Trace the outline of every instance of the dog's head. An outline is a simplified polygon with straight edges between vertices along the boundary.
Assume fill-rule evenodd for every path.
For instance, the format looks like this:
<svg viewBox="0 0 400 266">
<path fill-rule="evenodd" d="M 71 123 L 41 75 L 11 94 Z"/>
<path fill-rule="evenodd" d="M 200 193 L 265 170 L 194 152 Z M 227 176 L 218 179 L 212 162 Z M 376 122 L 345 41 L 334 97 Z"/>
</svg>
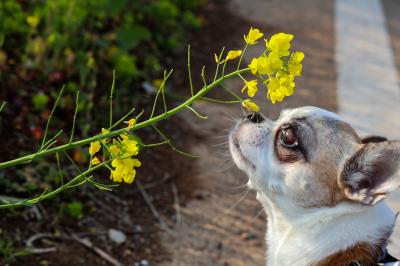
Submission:
<svg viewBox="0 0 400 266">
<path fill-rule="evenodd" d="M 382 137 L 376 137 L 360 138 L 352 127 L 335 114 L 315 107 L 304 107 L 296 109 L 283 111 L 281 115 L 277 121 L 271 121 L 258 114 L 252 114 L 240 120 L 230 134 L 230 151 L 237 166 L 249 176 L 249 186 L 263 195 L 270 196 L 279 195 L 299 206 L 307 208 L 327 206 L 333 206 L 342 201 L 348 201 L 359 202 L 363 204 L 375 204 L 400 185 L 400 180 L 398 176 L 400 160 L 400 141 L 388 141 Z"/>
</svg>

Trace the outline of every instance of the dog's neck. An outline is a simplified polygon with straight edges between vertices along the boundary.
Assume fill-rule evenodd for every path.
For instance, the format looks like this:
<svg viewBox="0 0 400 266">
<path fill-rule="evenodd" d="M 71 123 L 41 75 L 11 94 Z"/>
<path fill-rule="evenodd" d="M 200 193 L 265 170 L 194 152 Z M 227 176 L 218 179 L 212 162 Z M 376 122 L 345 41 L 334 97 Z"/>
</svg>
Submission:
<svg viewBox="0 0 400 266">
<path fill-rule="evenodd" d="M 292 204 L 280 195 L 267 196 L 259 192 L 256 197 L 264 205 L 268 218 L 268 225 L 266 237 L 267 243 L 267 266 L 300 265 L 323 265 L 322 261 L 344 252 L 357 252 L 351 248 L 366 244 L 375 247 L 384 244 L 393 229 L 396 216 L 383 201 L 372 207 L 363 206 L 358 204 L 344 202 L 332 207 L 305 209 Z M 372 251 L 367 248 L 363 248 L 367 254 Z"/>
</svg>

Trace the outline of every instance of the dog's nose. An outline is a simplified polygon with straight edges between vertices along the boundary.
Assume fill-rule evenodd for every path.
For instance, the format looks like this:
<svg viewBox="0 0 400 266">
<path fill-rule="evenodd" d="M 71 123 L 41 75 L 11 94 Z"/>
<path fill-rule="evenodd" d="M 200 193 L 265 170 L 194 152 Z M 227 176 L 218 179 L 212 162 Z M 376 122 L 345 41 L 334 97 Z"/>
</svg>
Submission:
<svg viewBox="0 0 400 266">
<path fill-rule="evenodd" d="M 259 113 L 255 112 L 251 113 L 247 116 L 247 118 L 248 120 L 254 123 L 260 123 L 265 120 Z"/>
</svg>

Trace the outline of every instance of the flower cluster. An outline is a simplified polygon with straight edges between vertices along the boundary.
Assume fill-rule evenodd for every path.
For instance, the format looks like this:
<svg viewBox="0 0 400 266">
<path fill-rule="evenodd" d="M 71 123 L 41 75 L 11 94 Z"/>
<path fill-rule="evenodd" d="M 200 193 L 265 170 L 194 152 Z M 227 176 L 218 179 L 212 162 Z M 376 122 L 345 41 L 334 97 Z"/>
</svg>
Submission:
<svg viewBox="0 0 400 266">
<path fill-rule="evenodd" d="M 279 33 L 274 35 L 269 39 L 264 39 L 266 47 L 263 53 L 258 57 L 252 59 L 248 67 L 249 67 L 252 74 L 262 81 L 262 84 L 266 85 L 267 89 L 267 96 L 274 105 L 277 102 L 282 102 L 284 98 L 292 95 L 294 91 L 295 85 L 294 78 L 300 76 L 302 71 L 302 62 L 304 58 L 304 52 L 290 52 L 291 42 L 294 38 L 293 34 Z M 258 81 L 255 79 L 248 81 L 243 78 L 244 84 L 242 91 L 242 93 L 247 92 L 248 97 L 254 97 L 258 90 Z M 251 28 L 248 34 L 243 37 L 247 45 L 245 46 L 257 44 L 258 40 L 265 35 L 257 29 Z M 259 107 L 249 99 L 242 102 L 244 108 L 253 111 L 258 111 Z"/>
<path fill-rule="evenodd" d="M 106 165 L 111 172 L 110 177 L 114 182 L 121 182 L 132 183 L 136 174 L 136 168 L 141 166 L 141 162 L 135 157 L 139 152 L 139 144 L 135 137 L 126 133 L 124 133 L 111 140 L 109 139 L 104 139 L 101 141 L 92 142 L 89 147 L 89 153 L 91 157 L 91 165 L 101 164 L 100 158 L 94 156 L 103 146 L 106 152 L 103 154 L 103 158 L 109 157 L 111 161 L 111 166 Z M 125 123 L 127 123 L 129 128 L 133 127 L 136 121 L 135 119 L 131 119 Z M 108 130 L 103 128 L 101 134 L 105 134 L 109 132 Z"/>
</svg>

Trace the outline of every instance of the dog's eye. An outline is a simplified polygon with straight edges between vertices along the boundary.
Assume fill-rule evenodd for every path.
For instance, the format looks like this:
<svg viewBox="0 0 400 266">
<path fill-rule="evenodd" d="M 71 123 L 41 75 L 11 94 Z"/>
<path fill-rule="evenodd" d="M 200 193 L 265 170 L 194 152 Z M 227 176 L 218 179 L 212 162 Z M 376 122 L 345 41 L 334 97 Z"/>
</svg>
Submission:
<svg viewBox="0 0 400 266">
<path fill-rule="evenodd" d="M 289 127 L 282 129 L 280 133 L 280 143 L 284 146 L 288 148 L 294 148 L 298 146 L 298 142 L 297 137 L 293 128 Z"/>
</svg>

